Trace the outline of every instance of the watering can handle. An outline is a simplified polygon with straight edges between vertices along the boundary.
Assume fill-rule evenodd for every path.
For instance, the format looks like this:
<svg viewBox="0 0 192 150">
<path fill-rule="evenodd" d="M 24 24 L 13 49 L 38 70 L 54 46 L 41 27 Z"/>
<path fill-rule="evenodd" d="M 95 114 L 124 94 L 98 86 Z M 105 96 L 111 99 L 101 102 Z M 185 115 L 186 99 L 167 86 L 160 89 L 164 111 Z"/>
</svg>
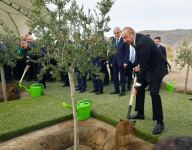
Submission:
<svg viewBox="0 0 192 150">
<path fill-rule="evenodd" d="M 84 100 L 82 100 L 78 102 L 78 106 L 80 103 L 87 102 L 91 103 L 93 101 L 86 99 Z"/>
<path fill-rule="evenodd" d="M 43 89 L 44 87 L 44 85 L 40 83 L 35 83 L 30 86 L 34 86 L 36 85 L 39 86 L 37 85 L 42 86 Z"/>
</svg>

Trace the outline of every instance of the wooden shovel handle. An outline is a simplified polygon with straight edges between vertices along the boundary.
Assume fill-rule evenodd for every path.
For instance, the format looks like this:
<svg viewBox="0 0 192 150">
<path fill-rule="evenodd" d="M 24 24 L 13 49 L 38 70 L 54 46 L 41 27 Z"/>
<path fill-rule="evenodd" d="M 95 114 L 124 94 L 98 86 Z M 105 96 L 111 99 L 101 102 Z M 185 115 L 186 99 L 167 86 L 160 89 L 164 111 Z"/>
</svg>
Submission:
<svg viewBox="0 0 192 150">
<path fill-rule="evenodd" d="M 24 77 L 26 73 L 30 67 L 31 66 L 27 65 L 24 70 L 23 74 L 19 82 L 19 84 L 22 83 Z"/>
</svg>

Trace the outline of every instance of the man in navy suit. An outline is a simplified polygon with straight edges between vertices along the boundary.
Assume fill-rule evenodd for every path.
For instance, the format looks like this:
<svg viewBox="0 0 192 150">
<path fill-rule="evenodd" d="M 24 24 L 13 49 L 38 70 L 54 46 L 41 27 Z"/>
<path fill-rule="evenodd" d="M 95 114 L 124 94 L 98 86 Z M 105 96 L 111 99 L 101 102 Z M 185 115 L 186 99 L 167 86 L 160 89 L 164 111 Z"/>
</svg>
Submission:
<svg viewBox="0 0 192 150">
<path fill-rule="evenodd" d="M 168 73 L 167 68 L 167 62 L 156 45 L 153 40 L 142 34 L 136 34 L 134 30 L 130 27 L 125 27 L 121 35 L 125 42 L 134 46 L 135 48 L 139 66 L 135 67 L 134 71 L 139 73 L 135 87 L 133 90 L 132 94 L 137 96 L 136 97 L 136 108 L 137 113 L 136 115 L 131 117 L 133 119 L 144 119 L 144 105 L 145 93 L 145 89 L 148 84 L 150 85 L 150 93 L 152 101 L 153 113 L 153 120 L 157 121 L 152 133 L 155 134 L 159 134 L 164 130 L 163 113 L 161 98 L 159 94 L 160 87 L 163 77 Z"/>
<path fill-rule="evenodd" d="M 111 94 L 118 94 L 119 92 L 119 96 L 123 96 L 125 95 L 126 85 L 126 77 L 125 70 L 127 67 L 129 59 L 129 54 L 128 56 L 129 49 L 129 45 L 125 43 L 124 42 L 122 38 L 120 37 L 121 33 L 121 31 L 119 27 L 115 27 L 113 31 L 114 35 L 114 38 L 112 42 L 114 46 L 115 46 L 117 50 L 115 54 L 113 55 L 112 62 L 113 74 L 114 84 L 114 88 L 115 88 L 114 92 L 111 92 Z M 120 72 L 120 78 L 121 90 L 120 92 L 119 83 L 119 74 Z"/>
<path fill-rule="evenodd" d="M 162 37 L 158 36 L 154 38 L 154 41 L 157 46 L 160 50 L 163 56 L 167 59 L 166 47 L 165 49 L 165 47 L 161 45 L 161 38 Z"/>
</svg>

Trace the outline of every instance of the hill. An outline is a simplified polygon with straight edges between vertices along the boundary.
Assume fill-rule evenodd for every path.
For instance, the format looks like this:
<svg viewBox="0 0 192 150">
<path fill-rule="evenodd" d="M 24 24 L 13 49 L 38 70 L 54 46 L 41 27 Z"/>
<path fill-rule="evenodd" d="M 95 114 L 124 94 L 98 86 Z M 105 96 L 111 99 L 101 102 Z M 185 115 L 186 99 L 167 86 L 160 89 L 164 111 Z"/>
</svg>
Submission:
<svg viewBox="0 0 192 150">
<path fill-rule="evenodd" d="M 160 36 L 162 39 L 162 43 L 163 43 L 168 46 L 168 45 L 172 47 L 173 47 L 177 46 L 180 41 L 185 40 L 189 41 L 192 40 L 192 29 L 177 29 L 175 30 L 166 30 L 162 31 L 154 30 L 148 30 L 140 31 L 140 33 L 147 34 L 149 34 L 152 39 L 157 36 Z"/>
</svg>

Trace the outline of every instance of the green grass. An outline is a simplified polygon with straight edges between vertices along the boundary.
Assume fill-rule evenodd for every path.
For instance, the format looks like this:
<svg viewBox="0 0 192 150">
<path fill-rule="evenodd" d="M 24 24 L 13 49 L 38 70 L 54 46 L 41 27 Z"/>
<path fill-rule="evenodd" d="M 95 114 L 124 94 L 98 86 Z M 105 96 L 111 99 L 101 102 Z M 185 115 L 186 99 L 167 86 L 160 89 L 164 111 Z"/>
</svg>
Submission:
<svg viewBox="0 0 192 150">
<path fill-rule="evenodd" d="M 70 89 L 67 87 L 63 88 L 61 83 L 48 83 L 45 91 L 45 95 L 41 97 L 32 98 L 13 101 L 10 101 L 6 103 L 0 103 L 0 141 L 2 141 L 19 135 L 51 125 L 71 118 L 71 111 L 63 108 L 62 103 L 64 101 L 70 104 Z M 163 105 L 165 122 L 165 130 L 162 135 L 156 136 L 161 139 L 170 136 L 178 136 L 185 135 L 192 136 L 192 101 L 188 100 L 191 96 L 178 93 L 170 93 L 162 89 L 161 93 Z M 113 91 L 113 85 L 105 87 L 103 95 L 96 96 L 95 94 L 88 92 L 91 91 L 92 84 L 89 82 L 89 91 L 82 94 L 77 92 L 76 96 L 78 100 L 85 99 L 91 99 L 93 102 L 93 112 L 97 114 L 96 118 L 98 117 L 115 125 L 120 119 L 126 119 L 128 103 L 130 94 L 130 92 L 127 92 L 126 96 L 120 97 L 117 95 L 109 95 L 110 91 Z M 152 120 L 152 113 L 151 100 L 148 92 L 146 92 L 145 113 L 146 119 L 141 121 L 137 121 L 136 126 L 138 130 L 140 135 L 146 132 L 146 139 L 150 135 L 153 128 L 155 124 Z M 134 113 L 134 110 L 131 111 Z"/>
</svg>

